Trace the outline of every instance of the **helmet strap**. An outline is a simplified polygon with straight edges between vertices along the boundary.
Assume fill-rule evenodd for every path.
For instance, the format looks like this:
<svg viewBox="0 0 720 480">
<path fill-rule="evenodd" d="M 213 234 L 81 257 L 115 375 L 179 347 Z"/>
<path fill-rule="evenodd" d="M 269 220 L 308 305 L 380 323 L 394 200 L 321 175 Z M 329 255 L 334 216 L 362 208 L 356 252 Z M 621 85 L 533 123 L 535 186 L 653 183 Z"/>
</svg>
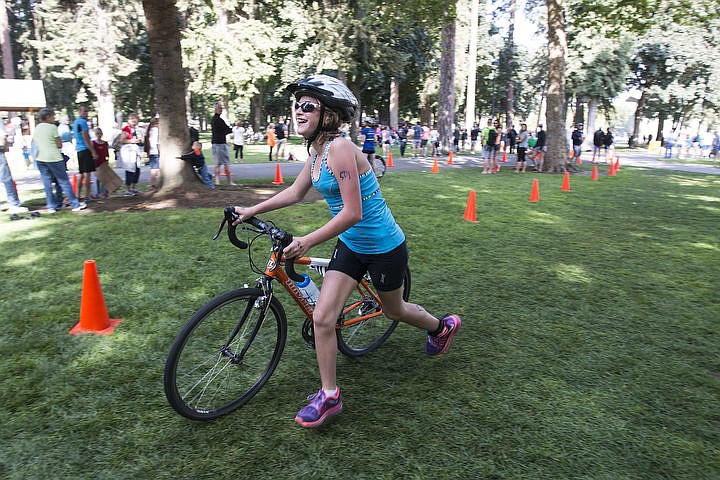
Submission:
<svg viewBox="0 0 720 480">
<path fill-rule="evenodd" d="M 320 101 L 320 109 L 319 122 L 315 130 L 311 136 L 307 138 L 306 142 L 307 142 L 306 148 L 309 156 L 310 152 L 310 148 L 312 144 L 317 138 L 323 129 L 325 106 Z"/>
</svg>

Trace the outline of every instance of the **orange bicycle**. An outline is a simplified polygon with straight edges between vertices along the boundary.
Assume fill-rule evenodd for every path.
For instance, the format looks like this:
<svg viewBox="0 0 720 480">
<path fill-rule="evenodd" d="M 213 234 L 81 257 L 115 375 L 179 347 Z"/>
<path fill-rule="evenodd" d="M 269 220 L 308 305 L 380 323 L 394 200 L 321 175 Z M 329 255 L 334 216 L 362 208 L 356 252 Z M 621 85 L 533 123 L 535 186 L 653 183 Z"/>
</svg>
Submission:
<svg viewBox="0 0 720 480">
<path fill-rule="evenodd" d="M 217 239 L 227 222 L 229 242 L 241 249 L 248 249 L 251 269 L 261 275 L 253 288 L 244 287 L 224 293 L 211 300 L 193 314 L 176 338 L 169 352 L 164 371 L 164 389 L 168 402 L 179 414 L 194 420 L 212 420 L 238 409 L 254 397 L 270 378 L 280 361 L 287 335 L 287 318 L 283 307 L 273 290 L 273 281 L 278 280 L 306 316 L 301 332 L 308 346 L 314 347 L 313 324 L 313 300 L 306 298 L 296 284 L 305 278 L 295 272 L 295 265 L 305 265 L 319 278 L 324 276 L 330 259 L 307 257 L 284 259 L 283 250 L 292 240 L 292 234 L 254 217 L 234 227 L 233 222 L 239 218 L 232 207 L 226 207 L 220 228 L 212 239 Z M 378 348 L 394 330 L 398 322 L 384 317 L 380 300 L 366 274 L 348 300 L 338 319 L 336 328 L 339 351 L 350 357 L 362 356 Z M 263 271 L 253 263 L 253 242 L 263 236 L 271 241 L 270 256 Z M 403 296 L 408 301 L 410 291 L 410 271 L 406 269 Z M 237 227 L 247 232 L 248 243 L 237 238 Z M 250 232 L 257 234 L 251 240 Z"/>
</svg>

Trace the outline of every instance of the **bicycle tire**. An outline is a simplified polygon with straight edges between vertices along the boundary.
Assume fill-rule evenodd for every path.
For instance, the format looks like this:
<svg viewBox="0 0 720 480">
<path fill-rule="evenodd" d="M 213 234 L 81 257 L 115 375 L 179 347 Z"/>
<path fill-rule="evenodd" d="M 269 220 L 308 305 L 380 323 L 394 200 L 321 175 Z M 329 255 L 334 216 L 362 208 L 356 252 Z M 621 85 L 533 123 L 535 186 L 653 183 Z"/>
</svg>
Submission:
<svg viewBox="0 0 720 480">
<path fill-rule="evenodd" d="M 374 158 L 374 167 L 376 178 L 380 179 L 384 176 L 387 167 L 384 158 L 376 154 Z"/>
<path fill-rule="evenodd" d="M 337 330 L 338 349 L 345 355 L 351 357 L 357 357 L 365 355 L 373 351 L 383 344 L 398 325 L 398 320 L 391 320 L 384 316 L 378 316 Z M 378 311 L 382 307 L 370 297 L 362 297 L 357 288 L 348 300 L 346 306 L 351 305 L 356 302 L 362 302 L 360 306 L 350 312 L 346 316 L 358 316 L 373 311 Z M 403 297 L 405 301 L 409 300 L 411 285 L 410 269 L 406 267 L 403 289 Z"/>
<path fill-rule="evenodd" d="M 193 420 L 211 420 L 227 414 L 239 408 L 252 399 L 271 377 L 280 360 L 287 338 L 287 321 L 283 306 L 273 296 L 265 316 L 261 317 L 264 304 L 266 298 L 261 290 L 256 288 L 244 288 L 225 293 L 213 299 L 193 314 L 176 338 L 169 352 L 164 371 L 164 388 L 166 397 L 173 409 L 181 415 Z"/>
</svg>

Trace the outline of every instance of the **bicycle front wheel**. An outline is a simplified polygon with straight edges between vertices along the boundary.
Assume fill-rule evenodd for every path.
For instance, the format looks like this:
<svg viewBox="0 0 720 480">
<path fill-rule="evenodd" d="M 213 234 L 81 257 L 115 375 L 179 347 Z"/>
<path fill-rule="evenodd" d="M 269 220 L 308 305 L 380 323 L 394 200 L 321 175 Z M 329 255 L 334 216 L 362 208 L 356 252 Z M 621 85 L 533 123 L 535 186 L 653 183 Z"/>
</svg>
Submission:
<svg viewBox="0 0 720 480">
<path fill-rule="evenodd" d="M 245 288 L 225 293 L 212 300 L 195 313 L 176 338 L 170 350 L 164 372 L 164 387 L 167 400 L 178 413 L 193 420 L 211 420 L 231 412 L 245 404 L 262 388 L 277 367 L 285 345 L 287 330 L 286 316 L 281 304 L 274 296 L 267 305 L 268 299 L 260 289 Z"/>
<path fill-rule="evenodd" d="M 364 291 L 360 286 L 349 298 L 345 308 L 346 312 L 340 320 L 341 327 L 337 331 L 338 349 L 344 354 L 351 357 L 358 357 L 374 351 L 387 339 L 397 326 L 398 322 L 381 315 L 370 318 L 351 324 L 352 318 L 359 317 L 382 311 L 382 306 L 369 291 Z M 405 272 L 405 279 L 403 287 L 403 299 L 408 302 L 410 294 L 411 284 L 410 271 L 408 267 Z M 374 293 L 374 287 L 369 283 L 368 287 Z M 341 326 L 346 322 L 348 326 Z"/>
</svg>

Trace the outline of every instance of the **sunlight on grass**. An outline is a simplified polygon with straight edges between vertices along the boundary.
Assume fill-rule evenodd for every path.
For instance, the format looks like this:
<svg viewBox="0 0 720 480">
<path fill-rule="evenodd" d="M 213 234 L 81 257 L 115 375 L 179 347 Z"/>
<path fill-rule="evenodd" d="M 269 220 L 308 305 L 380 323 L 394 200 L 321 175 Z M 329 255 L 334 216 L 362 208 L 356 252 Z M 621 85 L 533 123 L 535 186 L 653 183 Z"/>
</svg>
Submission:
<svg viewBox="0 0 720 480">
<path fill-rule="evenodd" d="M 3 222 L 1 230 L 2 232 L 0 239 L 1 239 L 11 233 L 24 232 L 29 232 L 23 234 L 23 239 L 35 239 L 48 237 L 49 231 L 37 227 L 38 225 L 36 220 L 20 220 L 18 221 Z"/>
<path fill-rule="evenodd" d="M 688 242 L 686 245 L 690 247 L 698 248 L 699 249 L 710 250 L 719 251 L 720 247 L 717 246 L 719 245 L 712 245 L 707 243 L 695 242 Z"/>
<path fill-rule="evenodd" d="M 684 197 L 690 200 L 694 200 L 710 202 L 720 202 L 720 197 L 705 196 L 695 195 L 687 195 Z"/>
<path fill-rule="evenodd" d="M 537 223 L 556 224 L 562 221 L 560 217 L 545 212 L 531 211 L 527 213 L 530 218 L 531 216 L 530 220 Z"/>
<path fill-rule="evenodd" d="M 592 279 L 587 274 L 584 268 L 578 265 L 562 264 L 558 264 L 555 271 L 559 278 L 567 282 L 580 283 L 591 283 Z"/>
<path fill-rule="evenodd" d="M 40 251 L 29 251 L 12 258 L 7 261 L 8 266 L 16 267 L 27 266 L 31 266 L 33 263 L 41 261 L 45 256 L 44 252 Z"/>
</svg>

